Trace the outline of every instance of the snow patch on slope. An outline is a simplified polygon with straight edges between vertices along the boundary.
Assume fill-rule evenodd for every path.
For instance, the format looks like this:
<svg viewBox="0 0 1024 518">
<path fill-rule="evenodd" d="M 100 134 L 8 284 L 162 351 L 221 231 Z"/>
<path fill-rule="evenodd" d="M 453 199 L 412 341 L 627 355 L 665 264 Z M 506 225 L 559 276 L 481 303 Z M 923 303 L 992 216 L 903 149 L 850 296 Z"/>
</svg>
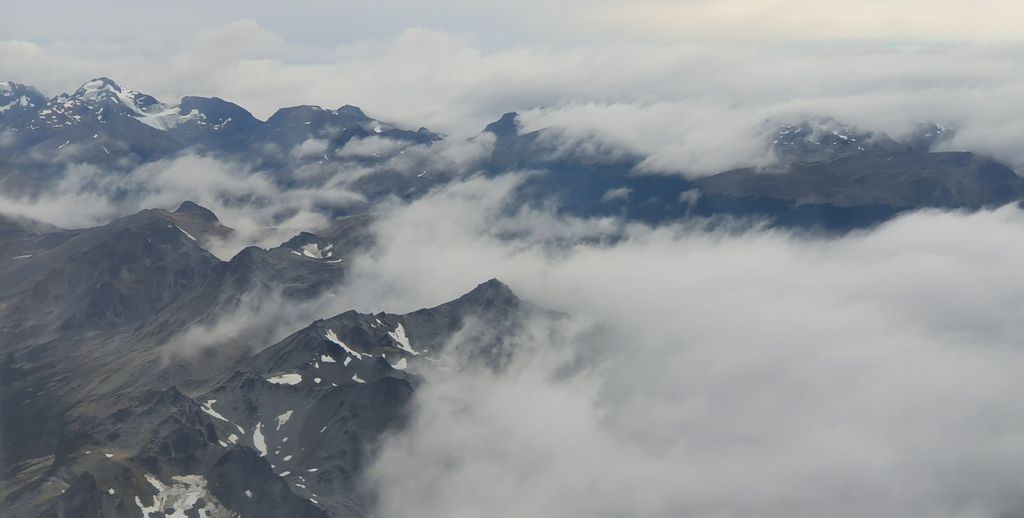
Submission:
<svg viewBox="0 0 1024 518">
<path fill-rule="evenodd" d="M 343 342 L 341 341 L 333 330 L 327 330 L 325 334 L 325 338 L 330 341 L 340 346 L 349 354 L 356 357 L 357 359 L 362 360 L 362 354 L 353 350 Z"/>
<path fill-rule="evenodd" d="M 175 227 L 180 231 L 187 237 L 193 241 L 197 241 L 195 237 L 188 232 L 181 228 L 182 227 Z"/>
<path fill-rule="evenodd" d="M 226 422 L 230 422 L 229 420 L 219 413 L 214 410 L 211 406 L 218 400 L 212 399 L 207 401 L 201 405 L 201 409 L 206 413 L 216 418 Z"/>
<path fill-rule="evenodd" d="M 268 378 L 265 380 L 271 383 L 277 384 L 290 385 L 296 385 L 302 382 L 302 375 L 295 373 L 288 373 L 286 374 L 282 374 Z"/>
<path fill-rule="evenodd" d="M 166 485 L 152 475 L 146 473 L 145 478 L 157 492 L 152 498 L 152 504 L 148 506 L 144 505 L 139 497 L 135 496 L 135 503 L 142 511 L 143 517 L 156 516 L 165 516 L 169 518 L 186 518 L 190 516 L 197 516 L 205 518 L 221 518 L 231 517 L 235 515 L 226 508 L 208 491 L 206 479 L 200 475 L 171 476 L 172 484 Z"/>
<path fill-rule="evenodd" d="M 393 331 L 388 332 L 388 334 L 398 345 L 399 349 L 400 349 L 414 355 L 420 354 L 412 348 L 409 340 L 401 323 L 398 323 L 396 329 Z"/>
<path fill-rule="evenodd" d="M 280 430 L 283 425 L 287 423 L 291 416 L 293 412 L 292 410 L 289 410 L 277 416 L 276 419 L 277 425 L 276 430 Z"/>
<path fill-rule="evenodd" d="M 253 440 L 255 448 L 261 453 L 261 456 L 266 456 L 268 452 L 267 449 L 265 439 L 262 433 L 262 423 L 258 422 L 254 431 L 253 436 Z"/>
</svg>

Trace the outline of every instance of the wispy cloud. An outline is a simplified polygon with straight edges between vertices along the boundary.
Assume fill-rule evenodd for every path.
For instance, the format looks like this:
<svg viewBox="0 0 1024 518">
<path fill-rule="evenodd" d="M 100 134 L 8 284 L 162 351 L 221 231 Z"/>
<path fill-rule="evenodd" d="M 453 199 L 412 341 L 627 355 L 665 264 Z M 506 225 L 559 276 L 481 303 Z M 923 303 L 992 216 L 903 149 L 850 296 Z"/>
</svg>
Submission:
<svg viewBox="0 0 1024 518">
<path fill-rule="evenodd" d="M 0 212 L 29 217 L 67 228 L 80 228 L 103 224 L 116 217 L 151 208 L 175 209 L 182 201 L 192 200 L 214 211 L 222 223 L 238 231 L 224 241 L 215 243 L 211 251 L 223 259 L 229 258 L 244 246 L 257 245 L 264 247 L 276 246 L 301 231 L 318 229 L 330 220 L 330 211 L 365 204 L 363 197 L 335 183 L 331 189 L 305 188 L 284 189 L 269 175 L 239 164 L 206 157 L 186 155 L 176 158 L 148 163 L 122 174 L 113 174 L 90 165 L 69 164 L 55 182 L 37 192 L 0 194 Z"/>
</svg>

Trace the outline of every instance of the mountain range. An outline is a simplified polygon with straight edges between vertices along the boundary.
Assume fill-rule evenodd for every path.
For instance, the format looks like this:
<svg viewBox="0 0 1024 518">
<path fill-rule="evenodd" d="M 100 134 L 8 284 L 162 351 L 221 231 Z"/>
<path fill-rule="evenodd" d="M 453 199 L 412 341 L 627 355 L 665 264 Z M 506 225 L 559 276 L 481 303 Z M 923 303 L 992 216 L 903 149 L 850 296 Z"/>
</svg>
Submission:
<svg viewBox="0 0 1024 518">
<path fill-rule="evenodd" d="M 427 159 L 431 149 L 452 140 L 422 127 L 414 130 L 374 119 L 349 104 L 336 109 L 307 106 L 283 107 L 263 122 L 237 104 L 214 97 L 184 97 L 175 105 L 126 88 L 107 78 L 96 78 L 72 92 L 48 98 L 32 87 L 12 82 L 0 83 L 0 184 L 7 193 L 28 196 L 42 192 L 71 164 L 91 164 L 105 171 L 124 173 L 143 164 L 188 153 L 220 157 L 269 173 L 282 188 L 323 187 L 323 176 L 310 171 L 331 167 L 352 170 L 344 184 L 365 202 L 335 210 L 336 216 L 369 212 L 379 200 L 395 197 L 411 200 L 438 186 L 473 174 L 500 175 L 523 170 L 533 173 L 520 185 L 516 203 L 554 205 L 564 212 L 582 216 L 617 216 L 652 224 L 697 217 L 754 218 L 782 226 L 842 231 L 874 225 L 906 210 L 925 207 L 974 209 L 1018 201 L 1024 193 L 1024 181 L 1008 166 L 966 150 L 933 152 L 956 132 L 936 124 L 924 124 L 901 140 L 822 118 L 790 124 L 768 124 L 765 152 L 774 159 L 768 167 L 736 169 L 694 178 L 684 174 L 651 174 L 642 170 L 643 157 L 605 142 L 598 153 L 591 146 L 566 144 L 563 130 L 549 128 L 524 132 L 517 113 L 507 113 L 480 131 L 492 144 L 484 155 L 461 166 Z"/>
</svg>

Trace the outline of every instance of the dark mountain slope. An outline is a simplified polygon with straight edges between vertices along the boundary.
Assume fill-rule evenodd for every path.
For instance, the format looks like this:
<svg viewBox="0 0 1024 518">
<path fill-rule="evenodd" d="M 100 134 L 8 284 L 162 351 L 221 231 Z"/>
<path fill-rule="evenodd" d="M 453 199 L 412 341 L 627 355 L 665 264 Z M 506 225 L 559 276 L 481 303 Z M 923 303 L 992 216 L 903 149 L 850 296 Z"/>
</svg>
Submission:
<svg viewBox="0 0 1024 518">
<path fill-rule="evenodd" d="M 77 231 L 55 246 L 39 251 L 30 257 L 11 263 L 4 269 L 0 292 L 4 305 L 0 310 L 1 334 L 9 337 L 47 327 L 54 331 L 77 331 L 109 329 L 130 324 L 150 317 L 185 293 L 198 288 L 218 261 L 175 223 L 186 218 L 162 210 L 150 210 L 116 220 L 108 225 Z"/>
<path fill-rule="evenodd" d="M 498 328 L 507 329 L 533 309 L 494 279 L 450 303 L 405 315 L 345 313 L 314 323 L 218 375 L 207 390 L 189 395 L 181 392 L 151 363 L 134 368 L 150 369 L 148 390 L 110 388 L 106 406 L 80 405 L 49 425 L 61 431 L 50 451 L 33 444 L 34 457 L 14 456 L 0 498 L 11 516 L 42 516 L 57 512 L 110 516 L 138 516 L 143 509 L 161 509 L 164 504 L 184 512 L 202 498 L 213 512 L 251 516 L 364 516 L 369 498 L 361 479 L 384 435 L 405 425 L 414 388 L 423 381 L 415 372 L 439 361 L 443 345 L 471 321 L 484 318 Z M 484 352 L 500 349 L 495 334 L 482 334 L 474 342 Z M 78 375 L 100 377 L 101 366 L 84 358 Z"/>
<path fill-rule="evenodd" d="M 1018 200 L 1024 192 L 1024 181 L 1008 168 L 996 162 L 968 153 L 929 153 L 918 152 L 889 154 L 875 153 L 846 157 L 826 163 L 796 166 L 781 174 L 761 173 L 750 170 L 732 171 L 694 181 L 703 192 L 745 198 L 765 198 L 801 204 L 827 204 L 837 207 L 884 205 L 901 209 L 920 207 L 971 208 L 1000 205 Z"/>
<path fill-rule="evenodd" d="M 291 249 L 253 250 L 223 263 L 203 249 L 200 240 L 229 232 L 210 211 L 192 203 L 183 203 L 177 211 L 148 210 L 90 229 L 67 231 L 23 219 L 3 219 L 5 231 L 0 248 L 19 248 L 28 254 L 0 259 L 0 398 L 4 418 L 0 424 L 2 466 L 21 471 L 26 461 L 52 453 L 70 418 L 104 410 L 147 388 L 161 388 L 217 370 L 250 350 L 223 348 L 220 360 L 191 363 L 168 362 L 169 354 L 160 348 L 169 338 L 205 322 L 215 322 L 247 295 L 261 288 L 299 300 L 341 281 L 346 264 L 339 260 L 308 258 Z M 337 234 L 339 243 L 361 231 L 348 221 Z M 347 257 L 354 249 L 339 250 L 338 257 Z"/>
<path fill-rule="evenodd" d="M 929 124 L 900 142 L 882 134 L 860 133 L 829 120 L 778 127 L 770 147 L 779 162 L 765 170 L 743 169 L 692 179 L 677 175 L 654 175 L 637 171 L 641 158 L 622 153 L 586 154 L 559 146 L 559 134 L 547 129 L 520 134 L 517 115 L 511 112 L 485 128 L 497 139 L 490 163 L 490 174 L 501 174 L 510 168 L 535 171 L 519 188 L 517 204 L 553 204 L 565 213 L 583 216 L 619 216 L 652 224 L 675 221 L 694 216 L 748 218 L 787 227 L 842 231 L 874 225 L 904 211 L 920 208 L 978 209 L 1019 201 L 1024 194 L 1024 182 L 1014 171 L 995 161 L 966 152 L 929 152 L 932 146 L 949 136 L 943 128 Z"/>
</svg>

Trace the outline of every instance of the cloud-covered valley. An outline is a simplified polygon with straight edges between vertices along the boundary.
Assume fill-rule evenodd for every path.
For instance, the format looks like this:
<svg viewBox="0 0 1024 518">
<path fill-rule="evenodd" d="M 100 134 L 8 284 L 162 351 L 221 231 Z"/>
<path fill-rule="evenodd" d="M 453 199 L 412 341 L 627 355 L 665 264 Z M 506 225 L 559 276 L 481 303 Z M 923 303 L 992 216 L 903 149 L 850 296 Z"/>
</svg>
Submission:
<svg viewBox="0 0 1024 518">
<path fill-rule="evenodd" d="M 925 211 L 901 217 L 877 229 L 833 239 L 810 239 L 779 231 L 705 232 L 692 228 L 628 228 L 625 240 L 601 243 L 602 222 L 559 221 L 541 213 L 502 215 L 500 189 L 482 183 L 435 194 L 385 217 L 379 227 L 380 247 L 360 265 L 343 291 L 366 310 L 404 311 L 452 297 L 491 275 L 503 279 L 525 298 L 574 316 L 554 329 L 541 326 L 526 335 L 517 362 L 499 375 L 486 368 L 437 373 L 417 396 L 417 416 L 411 428 L 391 439 L 374 469 L 380 516 L 752 516 L 1009 516 L 1021 509 L 1020 484 L 1012 474 L 1024 467 L 1020 437 L 1020 377 L 1022 317 L 1020 261 L 1024 260 L 1024 212 L 1014 207 L 972 214 Z M 550 234 L 509 242 L 501 236 L 524 224 L 590 239 L 588 244 L 552 247 Z"/>
</svg>

